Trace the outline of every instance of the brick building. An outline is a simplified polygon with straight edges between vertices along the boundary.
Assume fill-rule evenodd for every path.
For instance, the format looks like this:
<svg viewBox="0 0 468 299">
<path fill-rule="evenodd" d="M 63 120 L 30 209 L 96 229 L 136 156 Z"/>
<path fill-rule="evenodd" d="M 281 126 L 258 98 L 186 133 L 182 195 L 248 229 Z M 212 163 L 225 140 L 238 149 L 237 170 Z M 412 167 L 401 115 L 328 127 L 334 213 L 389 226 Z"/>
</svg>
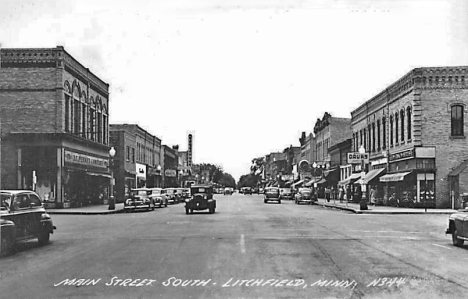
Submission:
<svg viewBox="0 0 468 299">
<path fill-rule="evenodd" d="M 414 69 L 352 112 L 352 151 L 356 152 L 362 144 L 370 157 L 369 171 L 386 167 L 387 173 L 374 183 L 378 189 L 383 201 L 387 201 L 392 194 L 397 198 L 411 198 L 420 206 L 428 205 L 442 208 L 451 207 L 451 195 L 457 197 L 460 190 L 468 190 L 468 180 L 462 180 L 464 171 L 463 162 L 468 159 L 468 145 L 466 141 L 467 124 L 464 119 L 468 102 L 468 86 L 466 82 L 468 67 L 427 67 Z"/>
<path fill-rule="evenodd" d="M 323 118 L 317 120 L 314 126 L 315 142 L 316 147 L 315 150 L 315 162 L 319 168 L 323 171 L 323 179 L 317 182 L 332 186 L 336 186 L 340 178 L 339 165 L 331 165 L 331 156 L 329 150 L 329 148 L 346 140 L 351 136 L 351 118 L 340 118 L 334 117 L 325 111 Z M 314 173 L 317 173 L 314 168 Z"/>
<path fill-rule="evenodd" d="M 174 187 L 178 187 L 178 166 L 179 162 L 178 149 L 177 145 L 171 147 L 163 144 L 162 149 L 162 160 L 163 182 L 163 188 Z"/>
<path fill-rule="evenodd" d="M 142 187 L 157 187 L 161 186 L 161 169 L 157 169 L 161 164 L 161 139 L 151 134 L 136 124 L 112 124 L 109 126 L 110 136 L 110 145 L 114 147 L 116 151 L 112 167 L 116 183 L 114 189 L 117 202 L 122 202 L 128 197 L 128 193 L 131 188 Z"/>
<path fill-rule="evenodd" d="M 15 188 L 35 189 L 49 206 L 77 206 L 102 202 L 107 195 L 110 181 L 109 162 L 108 122 L 109 118 L 109 85 L 76 60 L 63 48 L 63 47 L 59 46 L 55 48 L 0 49 L 0 91 L 1 147 L 1 184 L 3 189 Z"/>
</svg>

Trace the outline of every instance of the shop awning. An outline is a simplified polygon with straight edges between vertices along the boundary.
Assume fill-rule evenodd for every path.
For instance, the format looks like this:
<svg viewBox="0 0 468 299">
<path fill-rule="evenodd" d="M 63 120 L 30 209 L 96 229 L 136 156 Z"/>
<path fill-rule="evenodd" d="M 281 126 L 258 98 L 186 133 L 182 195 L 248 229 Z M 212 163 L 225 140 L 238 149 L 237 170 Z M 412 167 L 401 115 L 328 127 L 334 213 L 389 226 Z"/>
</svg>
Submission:
<svg viewBox="0 0 468 299">
<path fill-rule="evenodd" d="M 303 184 L 304 180 L 299 180 L 299 181 L 291 185 L 293 186 L 290 187 L 295 187 Z"/>
<path fill-rule="evenodd" d="M 314 183 L 320 184 L 323 184 L 327 182 L 327 180 L 323 178 L 322 179 Z"/>
<path fill-rule="evenodd" d="M 456 176 L 460 174 L 461 172 L 465 170 L 468 165 L 468 160 L 465 160 L 458 166 L 449 173 L 448 176 Z"/>
<path fill-rule="evenodd" d="M 342 186 L 354 183 L 356 180 L 360 179 L 361 175 L 360 173 L 353 173 L 352 175 L 347 178 L 341 181 L 339 181 L 339 185 L 343 185 Z"/>
<path fill-rule="evenodd" d="M 378 168 L 380 169 L 375 169 L 371 170 L 367 173 L 366 174 L 364 178 L 364 184 L 369 184 L 369 182 L 370 182 L 376 178 L 380 175 L 382 175 L 386 168 Z"/>
<path fill-rule="evenodd" d="M 112 178 L 111 174 L 105 173 L 88 172 L 87 172 L 86 173 L 87 175 L 96 176 L 104 177 L 108 178 Z"/>
<path fill-rule="evenodd" d="M 380 178 L 380 182 L 390 182 L 403 181 L 406 175 L 410 174 L 412 172 L 403 172 L 401 173 L 387 174 L 381 177 Z"/>
<path fill-rule="evenodd" d="M 291 180 L 288 180 L 290 181 L 286 181 L 284 184 L 285 186 L 289 186 L 295 181 Z"/>
</svg>

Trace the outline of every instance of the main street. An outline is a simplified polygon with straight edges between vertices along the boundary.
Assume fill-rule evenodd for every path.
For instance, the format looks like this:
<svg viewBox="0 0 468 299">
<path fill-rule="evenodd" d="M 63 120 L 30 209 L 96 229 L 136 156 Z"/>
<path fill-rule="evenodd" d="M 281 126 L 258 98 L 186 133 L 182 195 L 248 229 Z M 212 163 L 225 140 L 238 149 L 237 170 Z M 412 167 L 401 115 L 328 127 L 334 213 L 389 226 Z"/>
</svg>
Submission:
<svg viewBox="0 0 468 299">
<path fill-rule="evenodd" d="M 293 201 L 264 204 L 262 195 L 235 195 L 230 196 L 216 195 L 217 209 L 215 214 L 197 213 L 186 215 L 182 203 L 153 211 L 105 215 L 52 215 L 57 228 L 48 245 L 41 247 L 34 241 L 21 244 L 15 254 L 0 259 L 0 298 L 295 298 L 463 298 L 468 291 L 466 264 L 468 260 L 468 247 L 459 248 L 452 246 L 450 237 L 444 234 L 447 224 L 448 215 L 360 215 L 308 205 L 295 205 Z"/>
</svg>

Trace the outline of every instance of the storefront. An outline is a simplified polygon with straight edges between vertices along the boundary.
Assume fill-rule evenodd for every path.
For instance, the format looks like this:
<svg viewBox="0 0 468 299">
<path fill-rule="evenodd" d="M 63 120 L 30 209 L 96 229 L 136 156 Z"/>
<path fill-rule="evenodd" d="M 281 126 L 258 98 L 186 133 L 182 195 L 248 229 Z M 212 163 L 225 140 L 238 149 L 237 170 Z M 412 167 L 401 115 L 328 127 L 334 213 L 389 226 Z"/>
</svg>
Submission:
<svg viewBox="0 0 468 299">
<path fill-rule="evenodd" d="M 147 177 L 146 174 L 147 173 L 145 164 L 136 163 L 136 177 L 135 175 L 136 186 L 137 188 L 141 188 L 146 186 Z"/>
<path fill-rule="evenodd" d="M 392 204 L 393 200 L 404 201 L 410 201 L 417 207 L 436 207 L 435 186 L 435 148 L 431 147 L 415 147 L 400 152 L 389 154 L 389 170 L 387 174 L 382 176 L 379 181 L 384 184 L 384 197 L 388 203 Z"/>
</svg>

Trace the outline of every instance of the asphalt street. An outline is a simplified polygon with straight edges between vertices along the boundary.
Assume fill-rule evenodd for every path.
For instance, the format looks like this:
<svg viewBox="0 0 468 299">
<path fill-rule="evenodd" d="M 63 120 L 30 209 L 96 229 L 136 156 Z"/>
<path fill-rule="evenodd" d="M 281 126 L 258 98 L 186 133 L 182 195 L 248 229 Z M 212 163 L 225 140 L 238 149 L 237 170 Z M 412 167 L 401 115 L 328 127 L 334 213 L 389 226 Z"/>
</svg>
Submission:
<svg viewBox="0 0 468 299">
<path fill-rule="evenodd" d="M 459 248 L 452 246 L 450 236 L 445 235 L 449 215 L 379 215 L 357 214 L 311 205 L 295 205 L 293 201 L 264 204 L 262 195 L 235 195 L 230 196 L 216 195 L 217 209 L 215 215 L 202 212 L 186 215 L 182 203 L 151 211 L 105 215 L 52 215 L 57 228 L 48 245 L 39 246 L 36 241 L 30 241 L 19 245 L 15 254 L 0 259 L 0 298 L 464 298 L 468 292 L 467 268 L 468 258 L 468 246 Z"/>
</svg>

